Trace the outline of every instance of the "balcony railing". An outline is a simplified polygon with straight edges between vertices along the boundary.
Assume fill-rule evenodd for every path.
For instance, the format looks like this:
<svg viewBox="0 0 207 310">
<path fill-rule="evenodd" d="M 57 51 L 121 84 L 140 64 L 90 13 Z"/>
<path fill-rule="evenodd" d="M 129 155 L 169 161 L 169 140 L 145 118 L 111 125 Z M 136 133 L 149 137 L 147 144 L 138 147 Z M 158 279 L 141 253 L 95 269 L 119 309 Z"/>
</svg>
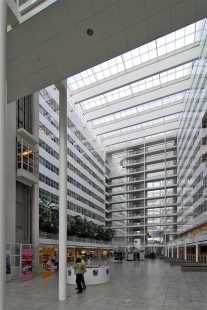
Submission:
<svg viewBox="0 0 207 310">
<path fill-rule="evenodd" d="M 108 242 L 100 240 L 91 239 L 87 238 L 83 238 L 74 236 L 67 236 L 67 241 L 77 242 L 86 243 L 100 244 L 111 245 L 111 242 Z M 42 232 L 40 233 L 39 234 L 39 238 L 43 239 L 58 240 L 59 240 L 59 235 L 57 234 Z"/>
</svg>

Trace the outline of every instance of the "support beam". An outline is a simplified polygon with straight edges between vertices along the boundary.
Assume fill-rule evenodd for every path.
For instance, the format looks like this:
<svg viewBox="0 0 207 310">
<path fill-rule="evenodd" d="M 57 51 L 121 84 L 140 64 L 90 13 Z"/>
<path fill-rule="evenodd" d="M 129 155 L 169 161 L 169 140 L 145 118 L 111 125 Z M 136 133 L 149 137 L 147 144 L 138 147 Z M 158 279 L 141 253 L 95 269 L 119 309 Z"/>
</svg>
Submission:
<svg viewBox="0 0 207 310">
<path fill-rule="evenodd" d="M 187 258 L 187 250 L 186 241 L 185 239 L 184 248 L 184 260 L 188 259 Z"/>
<path fill-rule="evenodd" d="M 5 184 L 6 176 L 6 134 L 7 104 L 7 87 L 6 52 L 6 45 L 7 23 L 7 6 L 5 0 L 1 0 L 0 3 L 0 71 L 0 133 L 0 194 L 0 253 L 2 253 L 1 257 L 0 268 L 0 309 L 6 309 L 6 294 L 5 290 L 6 286 L 5 258 L 6 250 L 6 229 L 5 225 L 6 219 L 6 188 Z"/>
<path fill-rule="evenodd" d="M 67 280 L 67 80 L 65 80 L 55 85 L 59 91 L 59 103 L 60 107 L 59 120 L 59 267 L 60 265 L 59 272 L 59 300 L 66 300 L 67 296 L 66 290 Z"/>
<path fill-rule="evenodd" d="M 173 243 L 172 246 L 172 253 L 171 257 L 173 258 Z"/>
<path fill-rule="evenodd" d="M 136 139 L 147 136 L 152 135 L 163 132 L 173 130 L 178 128 L 178 121 L 176 120 L 166 124 L 162 124 L 155 126 L 152 127 L 152 126 L 146 129 L 133 131 L 133 132 L 126 133 L 125 135 L 117 135 L 113 137 L 108 137 L 103 140 L 103 146 L 107 147 L 108 145 L 109 149 L 105 151 L 110 151 L 110 145 L 117 144 L 117 143 L 126 142 L 131 140 Z"/>
<path fill-rule="evenodd" d="M 198 241 L 196 241 L 196 262 L 198 262 Z"/>
<path fill-rule="evenodd" d="M 108 80 L 103 82 L 98 85 L 96 84 L 86 89 L 76 93 L 73 96 L 73 100 L 75 104 L 82 101 L 104 93 L 111 90 L 119 88 L 128 84 L 151 76 L 157 74 L 188 62 L 193 61 L 199 58 L 200 52 L 200 46 L 195 46 L 197 47 L 192 47 L 187 50 L 182 51 L 170 56 L 168 55 L 164 58 L 158 60 L 156 59 L 153 63 L 147 64 L 137 69 L 131 70 L 130 72 L 122 74 L 117 77 Z"/>
<path fill-rule="evenodd" d="M 190 89 L 190 81 L 189 77 L 186 78 L 184 78 L 178 82 L 169 84 L 166 85 L 158 88 L 154 88 L 143 93 L 123 100 L 117 101 L 116 103 L 100 106 L 96 109 L 90 110 L 88 112 L 84 112 L 87 120 L 88 121 L 111 114 L 136 106 L 156 100 L 175 94 L 185 91 Z"/>
<path fill-rule="evenodd" d="M 177 243 L 177 257 L 179 260 L 179 249 L 178 240 Z"/>
<path fill-rule="evenodd" d="M 128 127 L 142 123 L 146 122 L 163 117 L 179 113 L 183 111 L 183 103 L 179 102 L 175 104 L 171 104 L 170 106 L 166 106 L 162 108 L 156 108 L 152 110 L 146 111 L 145 113 L 141 113 L 138 115 L 127 118 L 122 119 L 122 120 L 111 123 L 106 123 L 105 125 L 101 126 L 97 126 L 96 130 L 96 134 L 99 135 L 112 131 Z"/>
</svg>

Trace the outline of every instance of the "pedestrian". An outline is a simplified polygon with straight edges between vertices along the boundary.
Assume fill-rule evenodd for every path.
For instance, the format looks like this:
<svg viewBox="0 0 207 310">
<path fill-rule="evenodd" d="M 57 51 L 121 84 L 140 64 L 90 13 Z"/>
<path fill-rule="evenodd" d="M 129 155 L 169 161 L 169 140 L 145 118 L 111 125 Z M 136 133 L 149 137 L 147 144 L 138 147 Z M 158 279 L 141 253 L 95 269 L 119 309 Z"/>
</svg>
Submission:
<svg viewBox="0 0 207 310">
<path fill-rule="evenodd" d="M 84 273 L 87 272 L 87 271 L 84 260 L 81 259 L 81 258 L 80 256 L 81 261 L 81 262 L 83 265 L 83 270 L 81 282 L 82 286 L 82 289 L 86 289 L 85 281 L 84 277 Z M 77 287 L 74 289 L 78 290 L 80 288 Z"/>
<path fill-rule="evenodd" d="M 83 274 L 84 269 L 84 265 L 82 264 L 81 259 L 80 257 L 77 257 L 75 263 L 76 264 L 72 267 L 74 268 L 74 272 L 76 275 L 76 283 L 78 288 L 78 292 L 76 293 L 82 293 L 82 287 L 81 282 Z"/>
</svg>

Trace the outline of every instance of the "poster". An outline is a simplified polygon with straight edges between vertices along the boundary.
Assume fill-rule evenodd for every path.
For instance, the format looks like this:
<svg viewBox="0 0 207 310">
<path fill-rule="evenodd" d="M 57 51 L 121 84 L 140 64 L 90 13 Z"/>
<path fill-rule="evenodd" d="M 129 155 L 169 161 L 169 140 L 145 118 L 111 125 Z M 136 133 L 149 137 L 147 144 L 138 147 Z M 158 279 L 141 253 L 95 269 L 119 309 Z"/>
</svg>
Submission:
<svg viewBox="0 0 207 310">
<path fill-rule="evenodd" d="M 98 276 L 98 270 L 99 269 L 95 268 L 93 270 L 93 276 Z"/>
<path fill-rule="evenodd" d="M 21 273 L 20 277 L 22 281 L 27 280 L 33 279 L 34 261 L 34 251 L 30 249 L 22 249 L 21 252 Z"/>
<path fill-rule="evenodd" d="M 71 276 L 72 274 L 72 269 L 68 269 L 68 276 Z"/>
<path fill-rule="evenodd" d="M 106 268 L 106 275 L 109 275 L 109 268 Z"/>
<path fill-rule="evenodd" d="M 49 276 L 51 275 L 51 251 L 49 250 L 42 250 L 42 277 Z"/>
<path fill-rule="evenodd" d="M 6 281 L 11 281 L 11 250 L 6 250 Z"/>
</svg>

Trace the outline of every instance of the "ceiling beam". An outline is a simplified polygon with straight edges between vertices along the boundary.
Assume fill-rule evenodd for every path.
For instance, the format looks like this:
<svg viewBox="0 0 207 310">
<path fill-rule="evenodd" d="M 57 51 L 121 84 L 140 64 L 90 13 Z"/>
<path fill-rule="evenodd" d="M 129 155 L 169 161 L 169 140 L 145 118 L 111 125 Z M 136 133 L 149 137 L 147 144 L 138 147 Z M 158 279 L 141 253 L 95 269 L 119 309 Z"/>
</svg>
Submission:
<svg viewBox="0 0 207 310">
<path fill-rule="evenodd" d="M 153 120 L 159 118 L 174 114 L 179 113 L 183 111 L 183 103 L 179 102 L 180 103 L 170 105 L 163 108 L 156 108 L 152 110 L 148 111 L 146 111 L 143 113 L 139 113 L 139 115 L 133 116 L 135 117 L 131 116 L 128 118 L 123 119 L 120 121 L 106 124 L 103 126 L 99 126 L 96 130 L 96 134 L 98 135 L 123 128 L 129 127 L 135 125 Z"/>
<path fill-rule="evenodd" d="M 131 83 L 157 74 L 188 62 L 198 59 L 200 52 L 200 46 L 192 47 L 191 48 L 180 51 L 170 56 L 165 54 L 165 56 L 147 63 L 141 67 L 131 70 L 127 74 L 125 71 L 120 75 L 102 82 L 100 80 L 99 84 L 95 84 L 92 86 L 73 94 L 73 102 L 77 103 L 99 95 L 118 88 Z"/>
<path fill-rule="evenodd" d="M 178 121 L 176 120 L 177 121 L 172 121 L 168 123 L 155 126 L 142 130 L 136 130 L 138 131 L 128 133 L 124 135 L 114 136 L 116 137 L 110 137 L 106 139 L 103 140 L 103 145 L 105 148 L 106 152 L 110 152 L 110 145 L 117 144 L 117 143 L 126 142 L 131 140 L 140 138 L 145 137 L 151 135 L 157 134 L 163 132 L 173 130 L 178 128 Z"/>
<path fill-rule="evenodd" d="M 189 77 L 167 85 L 160 88 L 153 88 L 150 92 L 148 89 L 147 91 L 134 97 L 127 98 L 127 99 L 118 101 L 115 103 L 108 106 L 103 106 L 98 109 L 85 114 L 87 121 L 89 121 L 111 114 L 139 105 L 156 100 L 162 98 L 190 89 L 190 81 Z"/>
</svg>

